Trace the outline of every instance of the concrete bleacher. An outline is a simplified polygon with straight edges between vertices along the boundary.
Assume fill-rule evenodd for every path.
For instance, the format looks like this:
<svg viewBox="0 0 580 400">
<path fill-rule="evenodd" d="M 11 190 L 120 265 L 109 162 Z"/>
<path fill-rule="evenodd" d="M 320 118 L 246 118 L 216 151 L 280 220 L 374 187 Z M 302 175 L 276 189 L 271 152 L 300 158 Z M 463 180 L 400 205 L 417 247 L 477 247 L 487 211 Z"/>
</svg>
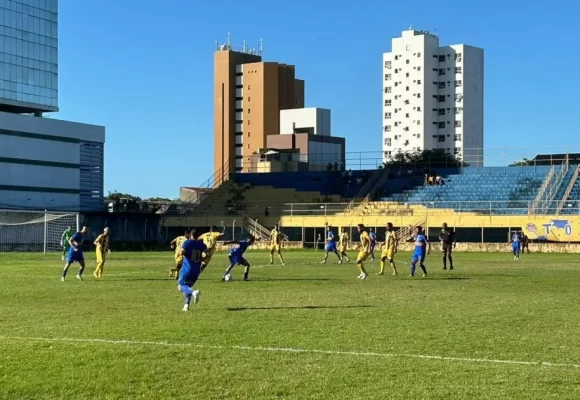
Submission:
<svg viewBox="0 0 580 400">
<path fill-rule="evenodd" d="M 270 187 L 279 189 L 288 188 L 294 189 L 298 192 L 317 192 L 322 195 L 338 195 L 340 198 L 347 199 L 355 197 L 359 190 L 375 171 L 369 170 L 358 170 L 356 171 L 286 172 L 262 173 L 251 173 L 235 174 L 234 181 L 239 184 L 248 184 L 254 187 Z M 356 182 L 360 179 L 360 183 Z"/>
<path fill-rule="evenodd" d="M 561 214 L 569 215 L 574 214 L 580 214 L 580 180 L 577 176 L 573 176 L 578 174 L 577 167 L 578 166 L 574 166 L 574 168 L 570 168 L 569 173 L 571 175 L 568 181 L 569 184 L 572 179 L 575 179 L 571 190 L 566 199 L 565 198 L 562 206 Z"/>
<path fill-rule="evenodd" d="M 436 173 L 444 178 L 445 184 L 440 186 L 426 186 L 422 183 L 418 185 L 415 177 L 415 186 L 406 190 L 396 190 L 405 185 L 400 182 L 394 183 L 398 180 L 409 181 L 410 177 L 396 177 L 388 181 L 385 188 L 389 193 L 382 201 L 412 204 L 420 204 L 429 208 L 444 208 L 467 212 L 484 212 L 493 207 L 496 214 L 501 214 L 504 209 L 506 214 L 527 214 L 530 202 L 534 200 L 550 169 L 549 165 L 535 167 L 504 167 L 464 168 L 460 170 L 440 170 Z"/>
</svg>

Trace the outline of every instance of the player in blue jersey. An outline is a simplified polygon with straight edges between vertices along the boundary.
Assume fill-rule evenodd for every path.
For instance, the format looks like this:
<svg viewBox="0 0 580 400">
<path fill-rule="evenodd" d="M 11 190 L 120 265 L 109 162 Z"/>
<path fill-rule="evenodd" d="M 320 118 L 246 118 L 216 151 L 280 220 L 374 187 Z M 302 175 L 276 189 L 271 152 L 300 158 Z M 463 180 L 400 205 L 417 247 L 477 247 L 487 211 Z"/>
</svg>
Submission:
<svg viewBox="0 0 580 400">
<path fill-rule="evenodd" d="M 83 226 L 80 232 L 76 232 L 68 241 L 69 249 L 66 258 L 66 262 L 62 274 L 61 281 L 64 282 L 69 268 L 74 262 L 78 262 L 80 266 L 79 270 L 76 277 L 78 280 L 82 281 L 82 274 L 85 268 L 85 263 L 82 249 L 84 237 L 88 232 L 88 226 Z"/>
<path fill-rule="evenodd" d="M 338 257 L 339 263 L 340 264 L 342 263 L 342 259 L 341 256 L 338 251 L 337 246 L 337 241 L 335 237 L 333 232 L 329 226 L 326 226 L 327 235 L 325 249 L 325 255 L 324 259 L 321 263 L 321 264 L 325 264 L 327 260 L 329 253 L 334 253 Z"/>
<path fill-rule="evenodd" d="M 231 249 L 230 248 L 229 257 L 230 264 L 226 270 L 222 278 L 222 282 L 226 280 L 226 275 L 229 275 L 231 271 L 235 265 L 242 265 L 245 267 L 244 272 L 244 281 L 249 281 L 249 272 L 251 265 L 243 256 L 248 247 L 255 242 L 255 237 L 251 235 L 245 240 L 239 241 L 234 241 L 223 243 L 227 245 L 232 244 L 237 245 Z"/>
<path fill-rule="evenodd" d="M 426 234 L 423 230 L 421 226 L 417 226 L 415 230 L 415 234 L 413 236 L 413 240 L 415 244 L 415 248 L 412 255 L 411 265 L 410 272 L 410 277 L 414 276 L 416 265 L 418 263 L 423 272 L 423 277 L 427 276 L 427 272 L 426 268 L 424 264 L 425 257 L 430 253 L 430 244 L 427 238 Z"/>
<path fill-rule="evenodd" d="M 373 261 L 375 260 L 374 251 L 376 244 L 376 234 L 373 230 L 372 227 L 369 231 L 370 245 L 370 253 L 371 261 Z"/>
<path fill-rule="evenodd" d="M 184 294 L 184 304 L 183 311 L 188 311 L 192 297 L 195 305 L 199 301 L 200 291 L 192 289 L 198 278 L 201 272 L 201 267 L 203 262 L 209 251 L 203 240 L 199 240 L 199 234 L 193 229 L 189 234 L 187 239 L 183 243 L 179 252 L 183 259 L 183 263 L 179 273 L 177 289 Z"/>
<path fill-rule="evenodd" d="M 514 256 L 514 260 L 519 260 L 520 253 L 521 247 L 520 249 L 521 239 L 519 232 L 513 232 L 512 237 L 510 242 L 512 246 L 512 251 Z"/>
</svg>

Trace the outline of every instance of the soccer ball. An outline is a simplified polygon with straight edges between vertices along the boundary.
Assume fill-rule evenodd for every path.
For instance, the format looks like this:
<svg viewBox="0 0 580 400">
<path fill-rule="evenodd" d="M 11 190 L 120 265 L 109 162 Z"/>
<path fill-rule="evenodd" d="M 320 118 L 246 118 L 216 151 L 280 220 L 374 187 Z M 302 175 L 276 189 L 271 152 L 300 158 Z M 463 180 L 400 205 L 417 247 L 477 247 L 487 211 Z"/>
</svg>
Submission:
<svg viewBox="0 0 580 400">
<path fill-rule="evenodd" d="M 230 274 L 226 274 L 225 277 L 225 281 L 229 281 L 233 280 L 233 276 Z"/>
</svg>

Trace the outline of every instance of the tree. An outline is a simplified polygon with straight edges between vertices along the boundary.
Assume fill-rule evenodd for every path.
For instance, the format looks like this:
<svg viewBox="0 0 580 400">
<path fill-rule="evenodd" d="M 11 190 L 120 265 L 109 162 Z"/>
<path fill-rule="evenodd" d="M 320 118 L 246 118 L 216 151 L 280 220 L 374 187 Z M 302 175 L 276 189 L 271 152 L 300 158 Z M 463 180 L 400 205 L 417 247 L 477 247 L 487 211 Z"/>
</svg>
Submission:
<svg viewBox="0 0 580 400">
<path fill-rule="evenodd" d="M 105 198 L 105 200 L 112 201 L 118 201 L 122 199 L 124 199 L 136 201 L 141 201 L 141 197 L 135 196 L 128 194 L 115 191 L 111 192 L 110 190 Z"/>
<path fill-rule="evenodd" d="M 442 149 L 436 149 L 432 150 L 428 150 L 407 152 L 399 152 L 394 155 L 391 160 L 385 163 L 385 168 L 404 168 L 416 170 L 421 169 L 451 168 L 465 166 L 460 157 L 448 153 Z"/>
<path fill-rule="evenodd" d="M 513 163 L 508 166 L 528 166 L 533 164 L 533 161 L 526 158 L 522 158 L 521 160 Z"/>
<path fill-rule="evenodd" d="M 156 202 L 173 202 L 174 200 L 168 198 L 156 197 L 151 197 L 153 198 L 148 198 L 143 201 Z"/>
</svg>

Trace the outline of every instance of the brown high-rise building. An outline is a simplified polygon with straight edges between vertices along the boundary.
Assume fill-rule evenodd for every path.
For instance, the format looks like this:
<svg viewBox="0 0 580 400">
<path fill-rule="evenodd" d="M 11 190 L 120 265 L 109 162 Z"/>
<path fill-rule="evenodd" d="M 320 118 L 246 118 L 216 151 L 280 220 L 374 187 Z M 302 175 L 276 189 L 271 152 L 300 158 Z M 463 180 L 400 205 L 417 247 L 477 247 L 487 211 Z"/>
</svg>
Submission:
<svg viewBox="0 0 580 400">
<path fill-rule="evenodd" d="M 262 62 L 261 56 L 255 53 L 234 51 L 228 46 L 223 46 L 214 54 L 214 168 L 216 185 L 227 179 L 229 174 L 236 172 L 249 172 L 253 153 L 266 146 L 266 136 L 279 134 L 280 110 L 304 107 L 304 81 L 295 79 L 295 66 L 270 62 Z"/>
</svg>

